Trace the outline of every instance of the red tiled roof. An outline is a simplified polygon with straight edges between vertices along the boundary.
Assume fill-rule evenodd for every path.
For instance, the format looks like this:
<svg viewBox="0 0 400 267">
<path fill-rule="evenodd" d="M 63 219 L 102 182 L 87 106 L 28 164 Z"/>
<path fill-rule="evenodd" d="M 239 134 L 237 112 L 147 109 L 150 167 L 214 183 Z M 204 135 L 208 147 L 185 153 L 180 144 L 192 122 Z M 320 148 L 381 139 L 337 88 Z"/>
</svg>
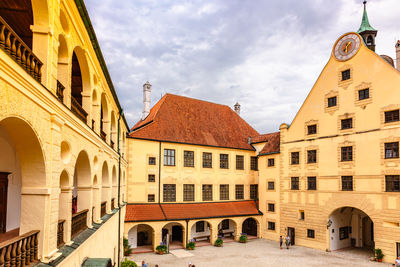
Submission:
<svg viewBox="0 0 400 267">
<path fill-rule="evenodd" d="M 250 200 L 248 201 L 220 202 L 208 203 L 188 203 L 182 204 L 178 203 L 170 204 L 145 204 L 141 205 L 137 204 L 127 204 L 125 221 L 142 221 L 165 220 L 191 219 L 219 217 L 241 216 L 252 215 L 257 215 L 261 214 L 258 210 L 254 201 Z M 160 217 L 160 212 L 164 211 L 165 216 Z"/>
<path fill-rule="evenodd" d="M 276 133 L 272 133 L 264 135 L 263 135 L 266 143 L 263 148 L 259 153 L 259 155 L 267 154 L 272 153 L 276 153 L 280 151 L 280 132 L 274 132 Z"/>
<path fill-rule="evenodd" d="M 238 115 L 228 106 L 176 95 L 166 94 L 153 107 L 145 120 L 141 120 L 131 129 L 130 138 L 148 139 L 192 144 L 244 149 L 253 150 L 252 146 L 248 143 L 248 137 L 260 134 L 254 129 Z"/>
</svg>

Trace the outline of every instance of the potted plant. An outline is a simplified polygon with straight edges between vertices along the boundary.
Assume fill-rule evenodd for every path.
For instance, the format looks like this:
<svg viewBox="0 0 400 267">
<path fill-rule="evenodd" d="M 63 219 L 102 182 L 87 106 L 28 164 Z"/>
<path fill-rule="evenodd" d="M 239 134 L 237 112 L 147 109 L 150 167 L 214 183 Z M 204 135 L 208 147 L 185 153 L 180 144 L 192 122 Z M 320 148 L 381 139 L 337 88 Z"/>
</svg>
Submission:
<svg viewBox="0 0 400 267">
<path fill-rule="evenodd" d="M 166 253 L 167 249 L 167 247 L 162 241 L 159 246 L 156 247 L 156 253 L 161 255 Z"/>
<path fill-rule="evenodd" d="M 190 240 L 189 241 L 189 242 L 186 247 L 188 250 L 194 250 L 195 248 L 195 243 L 193 239 L 192 239 Z"/>
<path fill-rule="evenodd" d="M 242 243 L 246 243 L 248 238 L 247 235 L 248 234 L 242 233 L 239 239 L 239 242 Z"/>
<path fill-rule="evenodd" d="M 222 247 L 223 243 L 223 240 L 220 238 L 219 238 L 215 241 L 214 245 L 217 247 Z"/>
<path fill-rule="evenodd" d="M 384 254 L 383 254 L 381 249 L 377 248 L 376 250 L 375 248 L 375 257 L 378 262 L 382 262 L 382 260 L 384 256 Z"/>
<path fill-rule="evenodd" d="M 126 259 L 122 262 L 121 263 L 121 267 L 137 267 L 137 264 L 136 263 L 125 258 Z"/>
<path fill-rule="evenodd" d="M 123 239 L 124 255 L 124 256 L 128 256 L 132 253 L 132 249 L 130 245 L 129 244 L 128 239 L 124 237 Z"/>
</svg>

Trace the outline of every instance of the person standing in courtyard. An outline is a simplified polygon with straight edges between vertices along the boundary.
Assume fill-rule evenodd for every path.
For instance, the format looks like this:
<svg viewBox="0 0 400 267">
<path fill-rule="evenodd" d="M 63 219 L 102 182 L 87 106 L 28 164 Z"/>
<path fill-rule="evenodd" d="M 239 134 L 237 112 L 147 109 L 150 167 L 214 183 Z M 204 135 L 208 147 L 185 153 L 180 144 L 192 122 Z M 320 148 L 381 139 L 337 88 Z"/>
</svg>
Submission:
<svg viewBox="0 0 400 267">
<path fill-rule="evenodd" d="M 282 249 L 283 242 L 283 238 L 284 237 L 280 236 L 280 242 L 279 240 L 280 244 L 280 249 Z"/>
<path fill-rule="evenodd" d="M 141 266 L 142 267 L 148 267 L 148 266 L 143 259 Z"/>
<path fill-rule="evenodd" d="M 400 267 L 400 256 L 396 258 L 398 259 L 395 260 L 395 265 L 396 267 Z"/>
<path fill-rule="evenodd" d="M 290 241 L 290 237 L 288 234 L 285 239 L 286 247 L 286 249 L 289 249 Z"/>
</svg>

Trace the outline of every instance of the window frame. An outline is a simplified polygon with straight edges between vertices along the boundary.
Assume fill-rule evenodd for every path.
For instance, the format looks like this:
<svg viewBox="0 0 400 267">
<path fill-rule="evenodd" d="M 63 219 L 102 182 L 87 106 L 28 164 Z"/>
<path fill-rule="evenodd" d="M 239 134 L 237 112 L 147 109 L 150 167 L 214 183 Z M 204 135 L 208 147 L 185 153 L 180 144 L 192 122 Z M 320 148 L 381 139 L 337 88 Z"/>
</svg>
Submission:
<svg viewBox="0 0 400 267">
<path fill-rule="evenodd" d="M 229 200 L 229 184 L 220 184 L 220 200 Z"/>
<path fill-rule="evenodd" d="M 164 166 L 176 166 L 176 153 L 175 149 L 170 149 L 164 148 Z"/>
<path fill-rule="evenodd" d="M 389 143 L 384 143 L 384 145 L 385 159 L 392 159 L 399 158 L 399 142 L 387 142 Z"/>
<path fill-rule="evenodd" d="M 148 201 L 146 202 L 155 202 L 155 194 L 148 194 Z"/>
<path fill-rule="evenodd" d="M 195 225 L 196 231 L 196 233 L 203 232 L 205 231 L 205 221 L 199 221 L 197 222 L 196 223 L 196 227 Z"/>
<path fill-rule="evenodd" d="M 155 182 L 155 174 L 148 174 L 148 182 Z"/>
<path fill-rule="evenodd" d="M 369 88 L 365 88 L 365 89 L 358 90 L 358 99 L 359 101 L 368 99 L 370 98 L 369 95 Z"/>
<path fill-rule="evenodd" d="M 195 185 L 193 184 L 183 184 L 183 201 L 185 201 L 190 202 L 195 201 Z"/>
<path fill-rule="evenodd" d="M 299 165 L 300 163 L 300 152 L 298 151 L 294 151 L 296 152 L 291 152 L 291 165 Z"/>
<path fill-rule="evenodd" d="M 315 239 L 315 230 L 313 229 L 307 229 L 307 236 L 308 238 L 312 238 Z"/>
<path fill-rule="evenodd" d="M 346 69 L 346 70 L 341 71 L 341 81 L 343 81 L 350 80 L 351 78 L 351 71 L 350 69 Z"/>
<path fill-rule="evenodd" d="M 156 157 L 149 157 L 148 160 L 148 165 L 156 165 Z"/>
<path fill-rule="evenodd" d="M 394 110 L 385 111 L 384 114 L 385 123 L 387 123 L 398 122 L 400 119 L 400 110 L 398 109 Z"/>
<path fill-rule="evenodd" d="M 341 176 L 341 191 L 354 191 L 354 180 L 353 176 Z"/>
<path fill-rule="evenodd" d="M 220 169 L 229 169 L 229 154 L 220 153 Z"/>
<path fill-rule="evenodd" d="M 238 200 L 243 200 L 244 198 L 244 184 L 236 184 L 235 187 L 235 199 Z"/>
<path fill-rule="evenodd" d="M 276 226 L 275 222 L 268 221 L 268 230 L 275 231 L 276 227 Z"/>
<path fill-rule="evenodd" d="M 300 184 L 299 177 L 291 177 L 291 190 L 300 190 Z"/>
<path fill-rule="evenodd" d="M 307 190 L 317 190 L 317 180 L 316 176 L 308 176 L 307 179 Z"/>
<path fill-rule="evenodd" d="M 236 155 L 236 170 L 244 170 L 244 155 Z"/>
<path fill-rule="evenodd" d="M 307 128 L 307 135 L 310 135 L 317 134 L 317 125 L 315 124 L 311 124 L 313 125 L 308 125 Z"/>
<path fill-rule="evenodd" d="M 184 150 L 184 167 L 194 167 L 194 151 Z"/>
<path fill-rule="evenodd" d="M 341 130 L 345 130 L 352 129 L 353 127 L 353 118 L 347 118 L 345 119 L 341 119 Z"/>
<path fill-rule="evenodd" d="M 274 158 L 269 158 L 267 161 L 267 165 L 268 167 L 272 167 L 276 165 L 275 164 Z"/>
<path fill-rule="evenodd" d="M 208 152 L 203 152 L 202 155 L 202 167 L 205 168 L 212 168 L 212 153 Z"/>
<path fill-rule="evenodd" d="M 275 182 L 273 181 L 268 181 L 267 184 L 267 190 L 275 190 Z M 272 188 L 271 186 L 272 184 Z"/>
<path fill-rule="evenodd" d="M 385 192 L 400 192 L 400 175 L 385 175 Z M 391 186 L 388 186 L 389 185 Z"/>
<path fill-rule="evenodd" d="M 328 97 L 327 101 L 328 107 L 328 108 L 337 106 L 337 96 L 331 96 L 333 97 Z"/>
<path fill-rule="evenodd" d="M 250 199 L 253 200 L 258 200 L 258 184 L 250 184 Z"/>
<path fill-rule="evenodd" d="M 267 207 L 268 207 L 267 211 L 270 212 L 275 212 L 275 204 L 273 203 L 268 203 Z"/>
<path fill-rule="evenodd" d="M 202 187 L 202 201 L 212 201 L 213 199 L 213 185 L 211 184 L 203 184 Z"/>
<path fill-rule="evenodd" d="M 353 146 L 345 146 L 341 147 L 341 162 L 344 162 L 353 161 Z"/>
<path fill-rule="evenodd" d="M 250 170 L 257 171 L 258 171 L 258 157 L 256 156 L 251 156 L 250 159 Z"/>
<path fill-rule="evenodd" d="M 163 184 L 163 202 L 176 202 L 176 184 Z M 170 192 L 167 191 L 170 190 Z"/>
<path fill-rule="evenodd" d="M 313 150 L 307 150 L 307 162 L 308 164 L 317 163 L 317 150 L 315 149 L 311 149 Z"/>
</svg>

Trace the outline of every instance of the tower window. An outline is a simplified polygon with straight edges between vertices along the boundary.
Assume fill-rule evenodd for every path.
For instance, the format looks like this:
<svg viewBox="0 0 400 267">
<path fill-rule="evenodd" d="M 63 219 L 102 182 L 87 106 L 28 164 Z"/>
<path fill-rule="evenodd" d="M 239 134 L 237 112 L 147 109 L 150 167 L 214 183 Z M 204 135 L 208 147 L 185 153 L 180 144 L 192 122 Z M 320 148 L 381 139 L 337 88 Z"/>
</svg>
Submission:
<svg viewBox="0 0 400 267">
<path fill-rule="evenodd" d="M 352 127 L 352 118 L 348 118 L 350 119 L 345 119 L 341 120 L 341 128 L 342 130 L 347 129 L 351 129 Z"/>
<path fill-rule="evenodd" d="M 361 90 L 358 91 L 359 96 L 359 100 L 361 100 L 368 99 L 369 97 L 369 88 Z"/>
<path fill-rule="evenodd" d="M 332 107 L 337 105 L 337 97 L 335 96 L 336 97 L 332 97 L 328 98 L 328 107 Z"/>
<path fill-rule="evenodd" d="M 350 69 L 346 69 L 348 70 L 342 71 L 342 81 L 349 80 L 350 78 Z"/>
<path fill-rule="evenodd" d="M 308 134 L 309 135 L 316 134 L 317 132 L 317 125 L 315 124 L 313 125 L 309 125 L 307 126 Z"/>
<path fill-rule="evenodd" d="M 292 165 L 299 164 L 299 152 L 291 152 L 291 163 Z"/>
</svg>

